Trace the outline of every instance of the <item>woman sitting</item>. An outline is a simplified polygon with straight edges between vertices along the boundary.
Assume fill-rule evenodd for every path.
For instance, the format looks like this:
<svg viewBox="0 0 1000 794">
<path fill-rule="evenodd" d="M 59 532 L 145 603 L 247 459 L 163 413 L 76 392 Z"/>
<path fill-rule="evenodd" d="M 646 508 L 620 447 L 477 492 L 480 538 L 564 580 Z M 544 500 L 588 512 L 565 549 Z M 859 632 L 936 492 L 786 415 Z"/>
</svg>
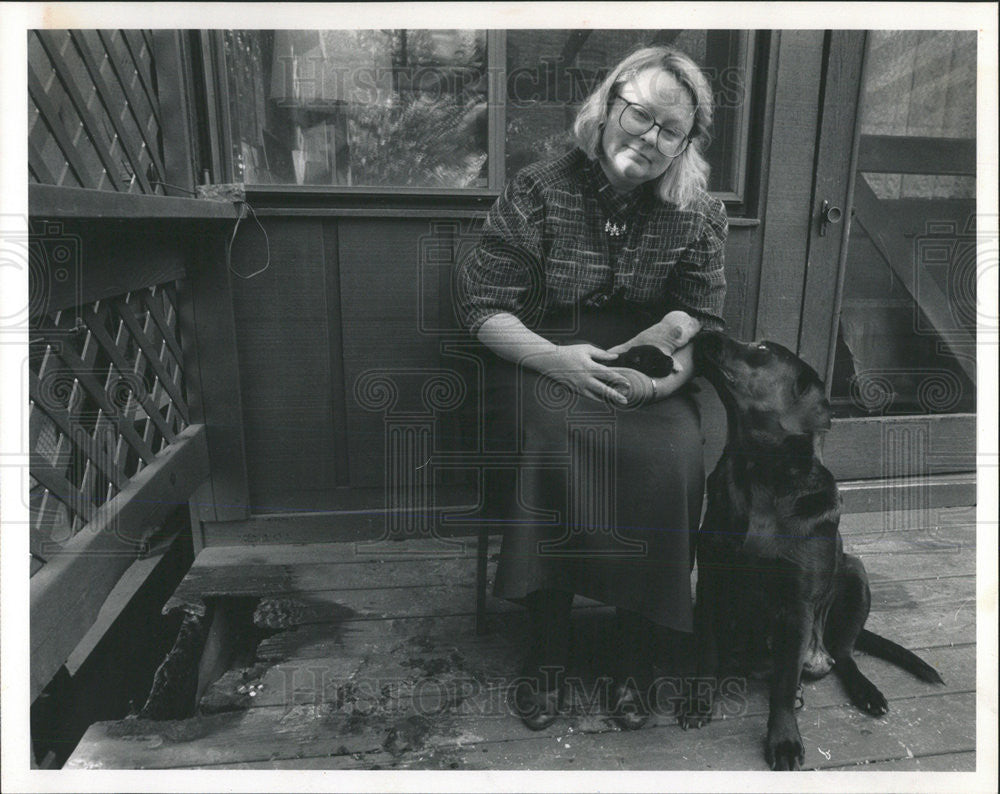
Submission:
<svg viewBox="0 0 1000 794">
<path fill-rule="evenodd" d="M 625 728 L 641 727 L 649 713 L 643 696 L 652 680 L 651 640 L 656 626 L 691 632 L 690 570 L 704 484 L 700 416 L 687 384 L 692 376 L 691 337 L 702 327 L 719 329 L 725 290 L 723 251 L 728 229 L 724 205 L 706 192 L 708 168 L 704 155 L 712 113 L 712 95 L 706 77 L 689 57 L 665 46 L 641 49 L 620 62 L 580 108 L 573 130 L 577 149 L 555 160 L 534 164 L 516 174 L 489 212 L 480 242 L 460 263 L 457 280 L 459 306 L 466 324 L 488 350 L 485 431 L 488 452 L 507 448 L 516 458 L 518 486 L 506 519 L 494 595 L 526 604 L 531 615 L 531 642 L 521 683 L 514 691 L 514 707 L 528 726 L 539 730 L 555 720 L 569 653 L 571 602 L 575 593 L 616 607 L 622 632 L 613 713 Z M 675 371 L 656 378 L 609 364 L 620 353 L 639 344 L 654 345 L 673 357 Z"/>
</svg>

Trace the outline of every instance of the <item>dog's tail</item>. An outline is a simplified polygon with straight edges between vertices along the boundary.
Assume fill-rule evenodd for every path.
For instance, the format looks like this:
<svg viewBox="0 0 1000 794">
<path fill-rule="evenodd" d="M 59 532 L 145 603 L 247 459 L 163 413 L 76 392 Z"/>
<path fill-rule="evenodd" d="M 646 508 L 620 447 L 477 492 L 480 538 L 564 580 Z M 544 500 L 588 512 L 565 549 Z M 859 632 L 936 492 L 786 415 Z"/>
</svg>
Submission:
<svg viewBox="0 0 1000 794">
<path fill-rule="evenodd" d="M 890 662 L 911 673 L 922 680 L 932 683 L 944 683 L 940 674 L 931 666 L 911 651 L 892 641 L 864 628 L 860 633 L 855 644 L 857 649 L 878 657 Z"/>
</svg>

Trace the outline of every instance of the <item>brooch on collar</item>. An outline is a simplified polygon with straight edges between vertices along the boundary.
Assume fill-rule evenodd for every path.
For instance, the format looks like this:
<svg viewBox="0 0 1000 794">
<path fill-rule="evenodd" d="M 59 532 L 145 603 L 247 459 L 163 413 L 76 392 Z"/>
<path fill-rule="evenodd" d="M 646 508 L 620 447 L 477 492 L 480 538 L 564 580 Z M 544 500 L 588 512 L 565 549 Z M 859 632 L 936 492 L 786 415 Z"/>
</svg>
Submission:
<svg viewBox="0 0 1000 794">
<path fill-rule="evenodd" d="M 620 226 L 616 223 L 613 224 L 610 220 L 607 220 L 604 229 L 605 233 L 612 237 L 618 237 L 624 235 L 627 230 L 627 224 L 623 221 Z"/>
</svg>

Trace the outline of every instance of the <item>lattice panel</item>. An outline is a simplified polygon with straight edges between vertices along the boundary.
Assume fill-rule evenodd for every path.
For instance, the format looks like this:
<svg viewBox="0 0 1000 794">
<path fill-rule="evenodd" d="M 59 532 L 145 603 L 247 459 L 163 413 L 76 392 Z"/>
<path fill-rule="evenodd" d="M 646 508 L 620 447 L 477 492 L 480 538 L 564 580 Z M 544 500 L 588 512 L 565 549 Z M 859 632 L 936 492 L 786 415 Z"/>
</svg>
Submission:
<svg viewBox="0 0 1000 794">
<path fill-rule="evenodd" d="M 92 518 L 96 510 L 115 495 L 190 423 L 185 397 L 175 284 L 169 283 L 47 316 L 31 334 L 29 380 L 31 448 L 31 546 L 35 569 Z"/>
<path fill-rule="evenodd" d="M 36 183 L 138 193 L 163 193 L 163 149 L 152 37 L 149 31 L 39 30 L 28 34 L 29 142 L 29 179 Z"/>
</svg>

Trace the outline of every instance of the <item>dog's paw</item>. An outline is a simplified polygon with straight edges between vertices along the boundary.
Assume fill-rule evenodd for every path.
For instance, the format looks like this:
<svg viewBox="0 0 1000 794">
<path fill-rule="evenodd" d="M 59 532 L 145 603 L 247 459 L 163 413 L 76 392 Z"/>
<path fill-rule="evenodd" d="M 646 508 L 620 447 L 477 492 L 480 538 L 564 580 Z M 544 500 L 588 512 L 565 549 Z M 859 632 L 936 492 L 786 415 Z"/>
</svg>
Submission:
<svg viewBox="0 0 1000 794">
<path fill-rule="evenodd" d="M 858 708 L 870 715 L 876 717 L 881 716 L 887 713 L 889 709 L 888 703 L 885 697 L 877 687 L 871 682 L 866 680 L 862 685 L 850 693 L 852 701 Z"/>
<path fill-rule="evenodd" d="M 769 727 L 765 750 L 766 759 L 771 769 L 775 771 L 792 771 L 800 769 L 804 761 L 804 749 L 799 731 L 793 715 L 772 721 Z"/>
<path fill-rule="evenodd" d="M 773 742 L 769 738 L 767 746 L 767 759 L 771 769 L 775 771 L 795 771 L 800 769 L 804 760 L 804 752 L 801 740 L 789 739 L 784 739 Z"/>
</svg>

